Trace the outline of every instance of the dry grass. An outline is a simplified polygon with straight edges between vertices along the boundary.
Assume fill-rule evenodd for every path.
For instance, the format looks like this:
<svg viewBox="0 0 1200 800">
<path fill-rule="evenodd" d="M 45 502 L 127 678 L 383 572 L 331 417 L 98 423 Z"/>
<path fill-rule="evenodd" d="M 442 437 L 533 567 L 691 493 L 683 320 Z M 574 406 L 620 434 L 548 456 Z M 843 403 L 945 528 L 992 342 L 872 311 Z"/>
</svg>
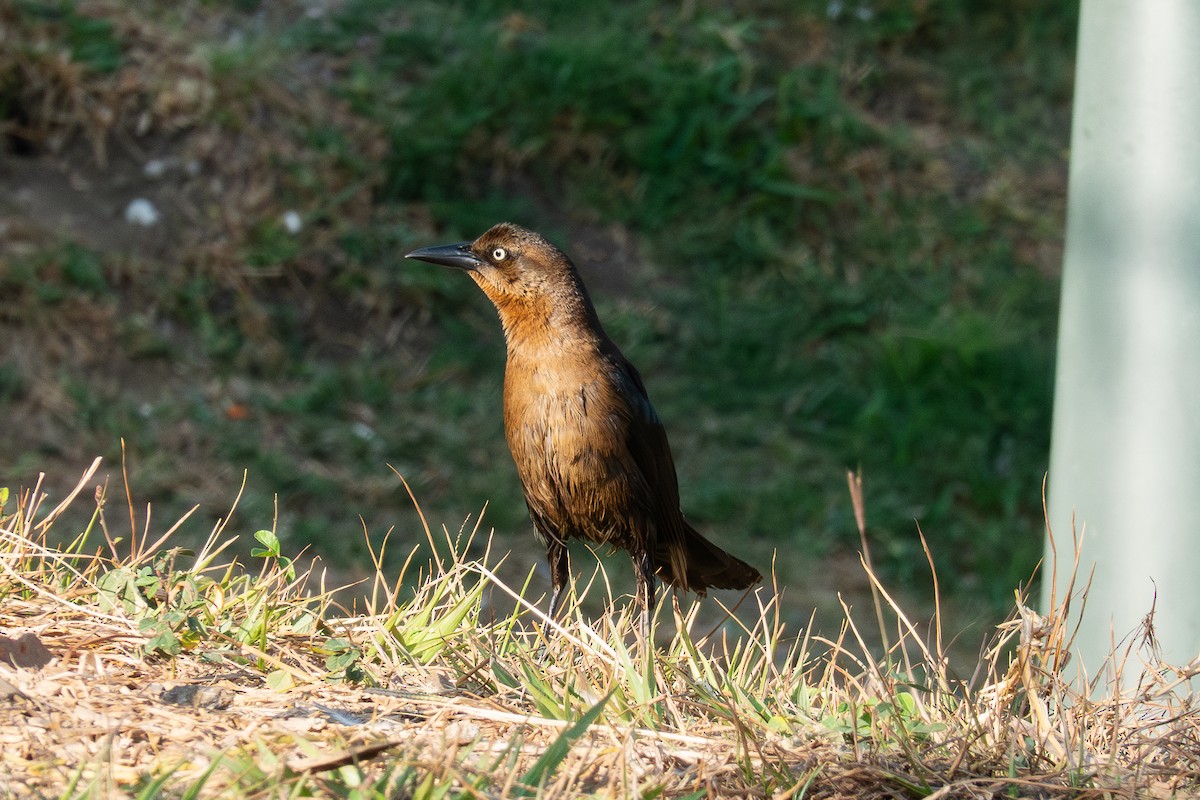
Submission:
<svg viewBox="0 0 1200 800">
<path fill-rule="evenodd" d="M 258 571 L 220 562 L 230 537 L 220 522 L 204 547 L 193 553 L 169 549 L 170 531 L 154 540 L 132 512 L 114 514 L 93 478 L 97 462 L 65 501 L 51 510 L 37 488 L 6 496 L 0 523 L 0 627 L 4 635 L 1 793 L 18 797 L 155 796 L 165 791 L 186 796 L 484 796 L 1083 797 L 1186 796 L 1200 789 L 1200 710 L 1187 688 L 1198 669 L 1179 670 L 1156 660 L 1150 623 L 1115 656 L 1106 683 L 1079 689 L 1066 678 L 1066 602 L 1042 618 L 1017 597 L 1017 613 L 995 635 L 972 679 L 959 681 L 948 667 L 938 627 L 925 639 L 877 581 L 887 654 L 873 657 L 851 617 L 834 640 L 782 630 L 771 590 L 760 590 L 750 625 L 730 621 L 708 636 L 695 631 L 698 606 L 665 600 L 658 623 L 672 635 L 647 660 L 627 598 L 610 598 L 614 611 L 589 625 L 575 608 L 563 626 L 545 619 L 521 592 L 495 578 L 491 553 L 473 563 L 459 558 L 472 534 L 434 536 L 398 577 L 378 573 L 368 591 L 366 615 L 341 615 L 316 572 L 298 573 L 269 532 L 259 532 Z M 69 546 L 49 548 L 46 537 L 64 508 L 95 493 L 93 522 Z M 516 610 L 487 621 L 480 612 L 485 591 L 511 595 Z M 602 571 L 577 593 L 606 592 Z"/>
</svg>

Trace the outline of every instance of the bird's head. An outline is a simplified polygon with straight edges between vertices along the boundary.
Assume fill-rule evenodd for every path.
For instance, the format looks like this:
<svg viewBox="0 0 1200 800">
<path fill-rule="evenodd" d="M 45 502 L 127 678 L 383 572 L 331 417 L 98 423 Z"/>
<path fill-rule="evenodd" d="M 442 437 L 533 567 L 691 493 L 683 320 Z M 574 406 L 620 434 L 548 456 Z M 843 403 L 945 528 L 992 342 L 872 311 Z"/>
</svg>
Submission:
<svg viewBox="0 0 1200 800">
<path fill-rule="evenodd" d="M 521 316 L 544 317 L 559 314 L 575 314 L 595 315 L 574 265 L 564 253 L 540 235 L 511 223 L 499 223 L 473 241 L 425 248 L 408 253 L 407 258 L 465 270 L 497 307 L 506 329 Z"/>
</svg>

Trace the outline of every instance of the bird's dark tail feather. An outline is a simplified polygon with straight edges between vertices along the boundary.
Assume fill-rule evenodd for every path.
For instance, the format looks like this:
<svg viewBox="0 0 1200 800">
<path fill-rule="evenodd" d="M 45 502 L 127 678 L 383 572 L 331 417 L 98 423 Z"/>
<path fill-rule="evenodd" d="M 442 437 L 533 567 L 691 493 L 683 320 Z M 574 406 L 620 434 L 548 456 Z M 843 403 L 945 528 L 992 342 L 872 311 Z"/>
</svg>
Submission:
<svg viewBox="0 0 1200 800">
<path fill-rule="evenodd" d="M 762 575 L 758 570 L 707 540 L 690 526 L 684 523 L 684 537 L 663 549 L 669 552 L 655 553 L 660 575 L 666 583 L 703 594 L 708 588 L 745 590 L 762 580 Z"/>
</svg>

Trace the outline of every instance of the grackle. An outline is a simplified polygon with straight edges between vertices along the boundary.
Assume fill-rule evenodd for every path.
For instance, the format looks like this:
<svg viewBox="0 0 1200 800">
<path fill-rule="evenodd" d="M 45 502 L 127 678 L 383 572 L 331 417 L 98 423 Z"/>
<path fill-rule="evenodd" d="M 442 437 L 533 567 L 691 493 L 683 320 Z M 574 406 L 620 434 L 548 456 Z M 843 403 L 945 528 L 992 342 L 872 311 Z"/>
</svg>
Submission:
<svg viewBox="0 0 1200 800">
<path fill-rule="evenodd" d="M 471 242 L 424 248 L 407 254 L 407 258 L 465 270 L 496 307 L 506 337 L 507 355 L 503 398 L 505 433 L 539 540 L 547 549 L 552 581 L 551 617 L 558 611 L 569 576 L 567 541 L 573 537 L 626 550 L 635 564 L 645 634 L 649 632 L 657 575 L 668 584 L 703 594 L 709 588 L 746 589 L 762 579 L 756 569 L 705 539 L 686 521 L 680 509 L 677 477 L 664 427 L 649 400 L 640 375 L 604 331 L 573 262 L 540 234 L 503 222 Z"/>
</svg>

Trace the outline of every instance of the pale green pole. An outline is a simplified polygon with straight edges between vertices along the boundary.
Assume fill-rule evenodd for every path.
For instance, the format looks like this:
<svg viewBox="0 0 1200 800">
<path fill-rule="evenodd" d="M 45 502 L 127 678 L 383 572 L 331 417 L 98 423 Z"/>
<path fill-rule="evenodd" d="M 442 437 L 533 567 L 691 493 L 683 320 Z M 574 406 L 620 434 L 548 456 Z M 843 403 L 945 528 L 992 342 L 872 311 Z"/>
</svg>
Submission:
<svg viewBox="0 0 1200 800">
<path fill-rule="evenodd" d="M 1200 3 L 1195 0 L 1082 0 L 1070 160 L 1068 210 L 1049 483 L 1049 518 L 1058 548 L 1060 598 L 1072 554 L 1071 517 L 1084 534 L 1080 583 L 1094 566 L 1094 579 L 1076 646 L 1080 665 L 1093 676 L 1117 639 L 1131 632 L 1155 605 L 1155 628 L 1166 662 L 1182 666 L 1200 654 Z"/>
</svg>

